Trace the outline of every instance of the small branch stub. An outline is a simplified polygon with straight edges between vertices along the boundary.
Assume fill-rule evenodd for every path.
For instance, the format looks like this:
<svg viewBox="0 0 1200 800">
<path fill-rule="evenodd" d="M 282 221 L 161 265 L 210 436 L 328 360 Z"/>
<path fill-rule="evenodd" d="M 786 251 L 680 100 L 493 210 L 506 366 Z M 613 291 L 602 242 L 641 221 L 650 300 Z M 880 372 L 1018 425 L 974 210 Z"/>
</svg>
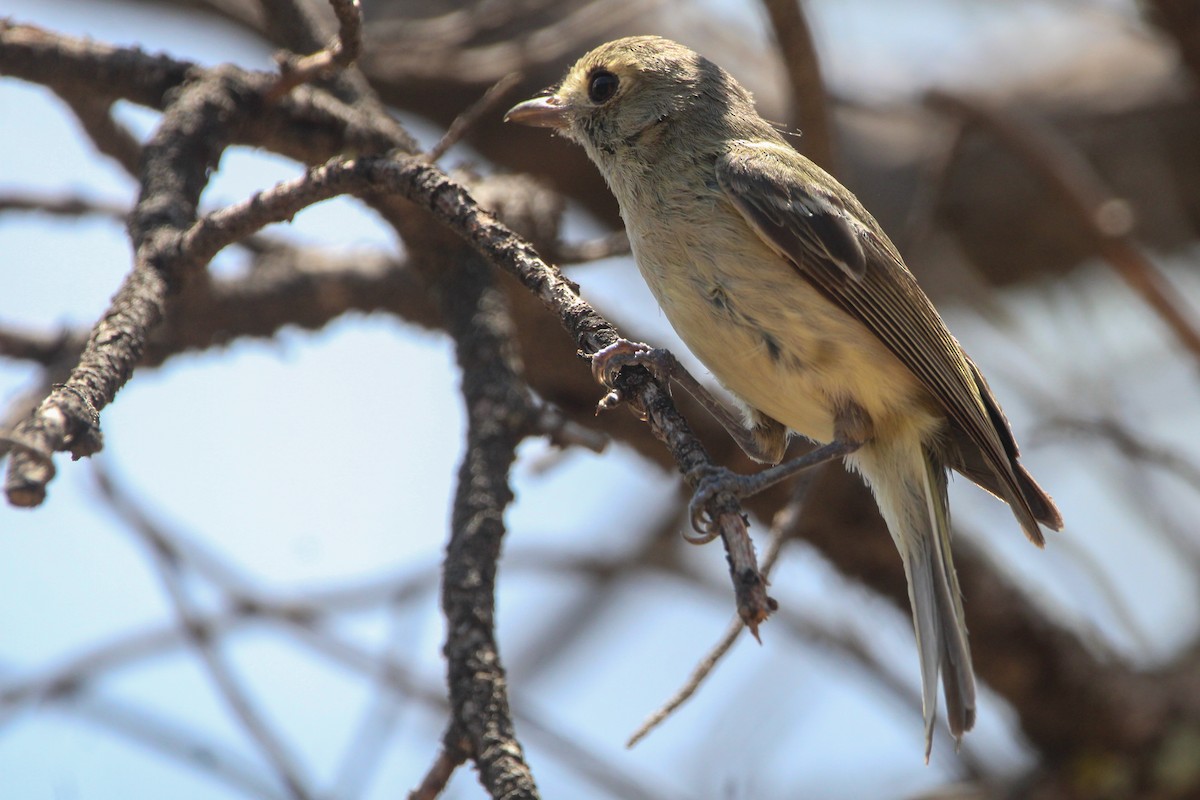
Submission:
<svg viewBox="0 0 1200 800">
<path fill-rule="evenodd" d="M 300 56 L 284 51 L 275 56 L 281 72 L 278 82 L 268 94 L 268 101 L 277 100 L 297 86 L 328 75 L 337 70 L 347 68 L 357 60 L 362 50 L 362 15 L 359 0 L 330 0 L 338 20 L 339 30 L 333 40 L 323 49 L 306 56 Z"/>
</svg>

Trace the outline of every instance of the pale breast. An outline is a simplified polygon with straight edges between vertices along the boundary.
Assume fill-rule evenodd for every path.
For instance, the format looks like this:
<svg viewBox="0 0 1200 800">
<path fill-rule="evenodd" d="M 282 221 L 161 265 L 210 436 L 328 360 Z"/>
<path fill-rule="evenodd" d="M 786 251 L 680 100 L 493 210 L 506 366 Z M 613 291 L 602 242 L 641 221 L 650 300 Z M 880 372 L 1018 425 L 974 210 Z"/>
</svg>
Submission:
<svg viewBox="0 0 1200 800">
<path fill-rule="evenodd" d="M 706 226 L 659 225 L 650 230 L 631 228 L 630 235 L 639 268 L 675 331 L 718 381 L 746 404 L 778 420 L 792 430 L 816 441 L 832 440 L 834 411 L 851 399 L 878 424 L 893 418 L 911 418 L 915 412 L 928 417 L 928 396 L 911 372 L 867 329 L 831 303 L 759 239 L 738 216 L 726 216 L 717 209 Z"/>
</svg>

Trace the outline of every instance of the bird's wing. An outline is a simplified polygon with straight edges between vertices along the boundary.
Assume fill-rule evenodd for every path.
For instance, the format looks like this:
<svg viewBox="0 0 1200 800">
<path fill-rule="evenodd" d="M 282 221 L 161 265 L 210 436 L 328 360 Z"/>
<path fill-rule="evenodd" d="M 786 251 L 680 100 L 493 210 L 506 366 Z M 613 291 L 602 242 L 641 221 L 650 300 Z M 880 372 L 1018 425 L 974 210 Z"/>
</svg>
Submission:
<svg viewBox="0 0 1200 800">
<path fill-rule="evenodd" d="M 987 488 L 999 488 L 1030 539 L 1041 546 L 1044 540 L 1017 472 L 1028 478 L 1018 463 L 1016 442 L 993 396 L 955 340 L 883 231 L 846 189 L 835 193 L 833 181 L 797 152 L 782 144 L 734 142 L 716 166 L 716 178 L 723 191 L 767 244 L 794 265 L 800 275 L 851 316 L 863 323 L 925 386 L 942 405 L 953 426 L 967 436 L 997 479 Z M 797 177 L 804 176 L 821 176 L 817 182 Z"/>
</svg>

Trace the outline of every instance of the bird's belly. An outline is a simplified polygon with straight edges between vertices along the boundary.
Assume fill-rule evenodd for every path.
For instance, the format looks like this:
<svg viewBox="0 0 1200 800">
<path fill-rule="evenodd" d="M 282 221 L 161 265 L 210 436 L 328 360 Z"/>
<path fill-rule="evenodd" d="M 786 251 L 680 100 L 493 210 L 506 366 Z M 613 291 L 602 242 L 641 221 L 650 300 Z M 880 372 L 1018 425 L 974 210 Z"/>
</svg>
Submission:
<svg viewBox="0 0 1200 800">
<path fill-rule="evenodd" d="M 795 432 L 820 443 L 834 439 L 835 414 L 852 403 L 867 413 L 877 430 L 890 423 L 929 415 L 927 395 L 915 377 L 867 328 L 827 300 L 782 260 L 773 258 L 751 269 L 744 266 L 731 275 L 694 270 L 683 280 L 662 280 L 663 276 L 645 275 L 651 288 L 676 332 L 719 382 L 746 405 L 772 417 Z"/>
</svg>

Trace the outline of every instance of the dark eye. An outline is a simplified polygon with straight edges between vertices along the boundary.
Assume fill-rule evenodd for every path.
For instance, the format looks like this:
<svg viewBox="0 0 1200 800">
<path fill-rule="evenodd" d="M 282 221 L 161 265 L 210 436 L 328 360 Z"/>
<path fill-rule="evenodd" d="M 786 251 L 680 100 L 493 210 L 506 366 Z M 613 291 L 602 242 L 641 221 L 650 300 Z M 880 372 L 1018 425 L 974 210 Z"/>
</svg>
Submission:
<svg viewBox="0 0 1200 800">
<path fill-rule="evenodd" d="M 593 103 L 602 104 L 611 99 L 616 92 L 620 81 L 615 74 L 603 69 L 592 72 L 588 84 L 588 97 Z"/>
</svg>

